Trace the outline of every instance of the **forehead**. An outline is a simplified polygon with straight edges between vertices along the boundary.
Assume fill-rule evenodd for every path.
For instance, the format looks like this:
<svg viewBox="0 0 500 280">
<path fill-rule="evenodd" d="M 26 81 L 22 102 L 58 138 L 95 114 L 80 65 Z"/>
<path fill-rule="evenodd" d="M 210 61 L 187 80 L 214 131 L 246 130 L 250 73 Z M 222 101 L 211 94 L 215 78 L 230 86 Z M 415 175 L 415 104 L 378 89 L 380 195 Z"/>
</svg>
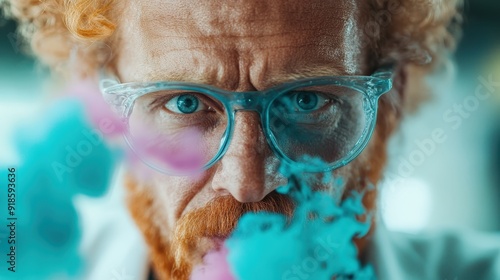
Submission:
<svg viewBox="0 0 500 280">
<path fill-rule="evenodd" d="M 165 1 L 153 0 L 135 2 L 141 11 L 141 17 L 151 19 L 145 21 L 146 27 L 157 24 L 166 27 L 173 33 L 183 32 L 196 34 L 200 36 L 235 36 L 239 37 L 252 36 L 268 36 L 285 32 L 300 31 L 307 29 L 322 29 L 327 23 L 329 27 L 335 26 L 340 29 L 345 21 L 349 19 L 352 14 L 356 9 L 356 2 L 339 0 L 334 1 L 316 0 L 305 1 L 287 0 L 260 1 L 251 0 L 243 1 L 215 0 L 201 1 Z M 327 30 L 323 30 L 327 33 L 334 33 Z"/>
<path fill-rule="evenodd" d="M 121 20 L 121 34 L 124 43 L 120 51 L 121 73 L 126 80 L 181 80 L 208 83 L 229 88 L 235 88 L 245 81 L 264 86 L 277 80 L 285 80 L 294 76 L 312 76 L 318 74 L 358 74 L 364 71 L 364 58 L 361 54 L 362 44 L 362 35 L 360 31 L 360 9 L 356 1 L 344 0 L 331 1 L 319 0 L 304 1 L 288 0 L 258 1 L 254 0 L 220 1 L 194 1 L 190 0 L 176 1 L 153 0 L 151 1 L 131 1 Z"/>
</svg>

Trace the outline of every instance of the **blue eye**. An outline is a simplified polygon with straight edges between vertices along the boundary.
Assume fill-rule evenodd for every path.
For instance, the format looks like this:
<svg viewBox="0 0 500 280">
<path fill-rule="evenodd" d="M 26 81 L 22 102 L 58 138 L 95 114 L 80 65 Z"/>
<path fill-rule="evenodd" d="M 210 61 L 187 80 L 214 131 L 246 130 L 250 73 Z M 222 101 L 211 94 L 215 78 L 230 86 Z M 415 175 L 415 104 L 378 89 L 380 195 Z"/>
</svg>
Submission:
<svg viewBox="0 0 500 280">
<path fill-rule="evenodd" d="M 305 92 L 301 92 L 296 95 L 296 103 L 299 108 L 305 111 L 313 110 L 317 107 L 318 103 L 318 98 L 317 94 L 313 93 Z"/>
<path fill-rule="evenodd" d="M 191 114 L 196 112 L 207 108 L 199 98 L 194 95 L 190 94 L 184 94 L 175 97 L 168 101 L 164 106 L 169 110 L 175 113 L 184 114 Z"/>
<path fill-rule="evenodd" d="M 292 100 L 295 107 L 300 111 L 304 112 L 317 110 L 323 107 L 327 102 L 328 104 L 329 99 L 320 94 L 316 92 L 308 91 L 299 91 L 294 94 Z"/>
</svg>

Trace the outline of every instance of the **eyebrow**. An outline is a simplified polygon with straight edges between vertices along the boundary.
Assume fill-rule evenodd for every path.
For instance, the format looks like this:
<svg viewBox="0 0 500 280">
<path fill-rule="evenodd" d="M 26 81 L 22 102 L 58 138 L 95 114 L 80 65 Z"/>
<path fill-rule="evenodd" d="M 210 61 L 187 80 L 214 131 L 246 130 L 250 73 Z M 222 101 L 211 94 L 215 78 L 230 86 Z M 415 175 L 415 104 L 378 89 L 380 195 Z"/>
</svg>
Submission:
<svg viewBox="0 0 500 280">
<path fill-rule="evenodd" d="M 145 77 L 145 81 L 171 81 L 186 82 L 202 84 L 209 84 L 214 81 L 203 75 L 191 75 L 181 72 L 171 72 L 166 74 L 166 71 L 153 71 L 155 72 L 148 73 Z"/>
<path fill-rule="evenodd" d="M 350 75 L 343 71 L 339 70 L 343 68 L 336 66 L 317 66 L 315 67 L 309 67 L 303 68 L 298 71 L 278 73 L 269 78 L 267 81 L 271 86 L 296 80 L 314 77 L 331 76 L 339 76 Z"/>
<path fill-rule="evenodd" d="M 358 75 L 358 73 L 345 73 L 347 72 L 339 69 L 345 68 L 338 65 L 327 66 L 322 65 L 320 66 L 309 66 L 296 71 L 288 72 L 290 71 L 278 73 L 266 78 L 263 84 L 264 84 L 266 88 L 272 87 L 282 83 L 290 82 L 296 80 L 314 77 L 331 76 L 339 76 Z M 193 75 L 193 73 L 179 72 L 172 72 L 166 73 L 166 71 L 155 71 L 150 73 L 149 73 L 144 77 L 146 81 L 172 81 L 187 82 L 201 84 L 208 84 L 208 85 L 216 83 L 216 79 L 214 78 L 203 75 Z"/>
</svg>

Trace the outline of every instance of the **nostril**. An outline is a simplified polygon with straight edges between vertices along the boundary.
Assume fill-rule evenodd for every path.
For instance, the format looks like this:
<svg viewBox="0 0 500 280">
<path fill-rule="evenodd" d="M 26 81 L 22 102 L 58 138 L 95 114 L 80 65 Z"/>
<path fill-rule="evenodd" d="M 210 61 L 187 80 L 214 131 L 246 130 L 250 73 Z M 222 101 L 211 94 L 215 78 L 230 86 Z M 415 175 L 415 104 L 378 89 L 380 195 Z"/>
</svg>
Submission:
<svg viewBox="0 0 500 280">
<path fill-rule="evenodd" d="M 232 195 L 226 188 L 222 187 L 213 187 L 213 190 L 216 192 L 217 196 L 227 196 L 231 195 L 232 197 Z"/>
<path fill-rule="evenodd" d="M 240 189 L 240 191 L 232 195 L 238 201 L 242 203 L 247 203 L 258 202 L 264 199 L 265 195 L 263 192 L 258 191 L 254 190 Z"/>
<path fill-rule="evenodd" d="M 220 184 L 212 187 L 215 192 L 218 196 L 224 196 L 229 195 L 241 203 L 245 203 L 258 202 L 262 200 L 267 195 L 264 191 L 254 187 L 248 187 L 248 188 L 240 186 L 234 185 L 236 184 L 231 185 L 231 182 L 227 182 L 224 184 Z"/>
</svg>

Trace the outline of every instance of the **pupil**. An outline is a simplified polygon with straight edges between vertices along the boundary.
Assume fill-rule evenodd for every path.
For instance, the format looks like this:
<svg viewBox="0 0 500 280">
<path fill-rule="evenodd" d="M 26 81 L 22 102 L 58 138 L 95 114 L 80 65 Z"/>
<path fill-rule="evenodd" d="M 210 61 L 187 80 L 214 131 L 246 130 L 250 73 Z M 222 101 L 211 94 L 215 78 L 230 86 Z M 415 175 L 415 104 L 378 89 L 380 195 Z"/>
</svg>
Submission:
<svg viewBox="0 0 500 280">
<path fill-rule="evenodd" d="M 178 98 L 177 102 L 177 106 L 179 110 L 183 113 L 188 114 L 195 112 L 198 107 L 199 102 L 197 98 L 195 96 L 191 95 L 182 95 Z"/>
<path fill-rule="evenodd" d="M 299 93 L 297 97 L 297 102 L 299 107 L 304 110 L 309 110 L 313 109 L 317 106 L 318 102 L 318 98 L 316 94 L 306 93 Z"/>
</svg>

